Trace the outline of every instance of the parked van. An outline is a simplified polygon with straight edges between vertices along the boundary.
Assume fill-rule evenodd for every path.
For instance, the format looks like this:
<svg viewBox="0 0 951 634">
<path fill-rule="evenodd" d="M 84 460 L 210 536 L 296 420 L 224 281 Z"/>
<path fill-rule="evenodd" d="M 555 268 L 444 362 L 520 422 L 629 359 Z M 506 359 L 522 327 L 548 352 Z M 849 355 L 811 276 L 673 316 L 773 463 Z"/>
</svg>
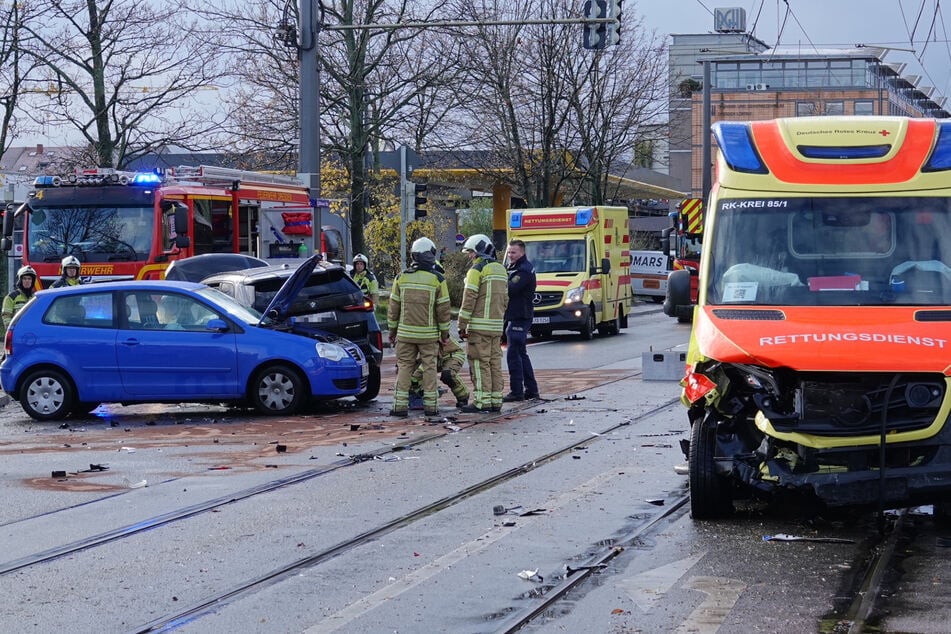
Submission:
<svg viewBox="0 0 951 634">
<path fill-rule="evenodd" d="M 596 330 L 603 335 L 615 334 L 627 327 L 632 293 L 631 289 L 628 212 L 625 207 L 583 207 L 508 210 L 508 239 L 519 239 L 525 242 L 527 258 L 534 264 L 537 279 L 532 336 L 539 337 L 549 336 L 554 330 L 576 330 L 587 340 L 592 339 Z"/>
<path fill-rule="evenodd" d="M 828 507 L 892 507 L 951 502 L 951 188 L 951 122 L 893 117 L 806 117 L 748 123 L 721 122 L 712 126 L 718 146 L 717 179 L 709 198 L 700 274 L 699 303 L 695 310 L 683 394 L 691 426 L 688 459 L 692 517 L 699 519 L 729 514 L 734 496 L 804 494 Z M 669 284 L 669 293 L 689 286 Z"/>
</svg>

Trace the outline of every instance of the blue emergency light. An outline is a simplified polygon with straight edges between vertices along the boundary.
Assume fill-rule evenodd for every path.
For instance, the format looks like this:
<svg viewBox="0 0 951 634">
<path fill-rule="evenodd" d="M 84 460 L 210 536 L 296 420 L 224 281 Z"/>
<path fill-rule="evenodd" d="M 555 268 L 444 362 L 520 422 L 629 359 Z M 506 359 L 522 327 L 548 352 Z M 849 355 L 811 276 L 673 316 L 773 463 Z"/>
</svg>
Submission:
<svg viewBox="0 0 951 634">
<path fill-rule="evenodd" d="M 517 229 L 522 227 L 522 211 L 511 211 L 510 218 L 510 222 L 509 227 L 512 229 Z"/>
<path fill-rule="evenodd" d="M 732 122 L 717 122 L 712 126 L 713 132 L 722 155 L 728 166 L 734 171 L 761 174 L 768 174 L 769 170 L 765 166 L 753 144 L 750 127 L 748 123 Z"/>
<path fill-rule="evenodd" d="M 797 150 L 804 156 L 808 158 L 839 160 L 879 158 L 884 157 L 893 147 L 889 144 L 880 144 L 882 145 L 858 146 L 807 146 L 803 145 L 797 146 Z"/>
<path fill-rule="evenodd" d="M 591 222 L 594 212 L 594 208 L 584 208 L 576 211 L 576 215 L 575 222 L 576 226 L 586 226 Z"/>
<path fill-rule="evenodd" d="M 158 184 L 162 182 L 162 180 L 160 176 L 154 173 L 137 173 L 132 180 L 132 185 L 143 185 Z"/>
<path fill-rule="evenodd" d="M 941 122 L 938 125 L 938 137 L 929 159 L 921 169 L 922 172 L 929 172 L 942 171 L 951 169 L 951 123 Z"/>
</svg>

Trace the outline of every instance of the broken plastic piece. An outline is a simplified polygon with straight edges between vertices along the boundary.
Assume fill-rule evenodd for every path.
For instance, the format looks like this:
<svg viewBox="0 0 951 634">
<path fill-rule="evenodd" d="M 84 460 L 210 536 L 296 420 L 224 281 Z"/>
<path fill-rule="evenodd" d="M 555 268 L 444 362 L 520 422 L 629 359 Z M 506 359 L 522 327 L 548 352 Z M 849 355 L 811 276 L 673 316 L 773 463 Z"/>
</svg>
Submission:
<svg viewBox="0 0 951 634">
<path fill-rule="evenodd" d="M 521 517 L 537 515 L 548 513 L 548 509 L 540 508 L 524 512 L 517 514 Z"/>
<path fill-rule="evenodd" d="M 277 453 L 285 453 L 287 450 L 287 446 L 282 444 L 278 444 L 277 443 L 276 448 Z"/>
<path fill-rule="evenodd" d="M 538 575 L 538 570 L 537 569 L 533 570 L 524 570 L 518 573 L 518 577 L 525 580 L 531 580 L 536 579 L 542 583 L 543 579 L 544 578 Z"/>
<path fill-rule="evenodd" d="M 497 505 L 493 507 L 493 511 L 494 515 L 503 515 L 511 511 L 522 508 L 522 506 L 518 505 L 511 507 L 507 507 L 503 505 Z"/>
<path fill-rule="evenodd" d="M 360 424 L 351 424 L 350 427 L 350 431 L 358 431 L 360 427 Z"/>
<path fill-rule="evenodd" d="M 655 498 L 653 499 L 647 499 L 646 502 L 653 505 L 658 506 L 663 506 L 665 502 L 665 500 L 661 498 Z"/>
<path fill-rule="evenodd" d="M 53 478 L 65 478 L 66 476 L 66 471 L 64 470 L 54 470 L 51 474 L 52 479 Z"/>
<path fill-rule="evenodd" d="M 142 480 L 138 482 L 129 484 L 129 488 L 134 489 L 147 487 L 148 485 L 147 480 L 142 479 L 144 480 Z"/>
<path fill-rule="evenodd" d="M 827 543 L 846 543 L 853 544 L 856 540 L 843 538 L 825 537 L 816 537 L 798 536 L 780 533 L 780 534 L 763 536 L 763 541 L 770 541 L 793 542 L 797 541 Z"/>
<path fill-rule="evenodd" d="M 121 451 L 125 451 L 128 453 L 135 453 L 136 450 L 133 448 L 124 446 L 120 448 Z"/>
</svg>

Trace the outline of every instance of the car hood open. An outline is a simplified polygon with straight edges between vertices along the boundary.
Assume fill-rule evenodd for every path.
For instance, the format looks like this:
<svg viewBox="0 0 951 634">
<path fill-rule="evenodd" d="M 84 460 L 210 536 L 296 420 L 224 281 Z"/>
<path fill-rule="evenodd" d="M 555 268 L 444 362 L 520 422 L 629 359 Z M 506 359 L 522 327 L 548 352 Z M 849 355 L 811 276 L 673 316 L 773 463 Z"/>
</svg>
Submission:
<svg viewBox="0 0 951 634">
<path fill-rule="evenodd" d="M 292 304 L 307 282 L 322 257 L 320 254 L 316 254 L 303 261 L 295 272 L 290 276 L 276 294 L 265 310 L 259 325 L 264 325 L 264 320 L 269 319 L 279 322 L 284 322 L 287 318 Z"/>
</svg>

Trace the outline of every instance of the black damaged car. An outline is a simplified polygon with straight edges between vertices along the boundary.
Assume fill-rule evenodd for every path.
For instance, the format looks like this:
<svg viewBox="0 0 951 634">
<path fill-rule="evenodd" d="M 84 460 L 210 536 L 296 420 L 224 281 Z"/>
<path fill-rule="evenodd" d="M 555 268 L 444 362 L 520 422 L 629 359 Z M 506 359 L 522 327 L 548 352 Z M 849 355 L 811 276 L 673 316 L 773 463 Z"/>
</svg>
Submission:
<svg viewBox="0 0 951 634">
<path fill-rule="evenodd" d="M 296 324 L 318 328 L 349 340 L 360 347 L 368 361 L 369 373 L 366 390 L 355 397 L 361 401 L 370 401 L 379 395 L 383 352 L 382 333 L 374 312 L 374 305 L 341 265 L 323 261 L 319 254 L 310 257 L 298 266 L 290 263 L 215 274 L 202 280 L 204 284 L 217 289 L 244 304 L 264 313 L 287 280 L 296 273 L 302 281 L 301 291 L 291 295 L 290 305 L 271 307 L 271 317 L 278 315 L 290 325 Z"/>
</svg>

